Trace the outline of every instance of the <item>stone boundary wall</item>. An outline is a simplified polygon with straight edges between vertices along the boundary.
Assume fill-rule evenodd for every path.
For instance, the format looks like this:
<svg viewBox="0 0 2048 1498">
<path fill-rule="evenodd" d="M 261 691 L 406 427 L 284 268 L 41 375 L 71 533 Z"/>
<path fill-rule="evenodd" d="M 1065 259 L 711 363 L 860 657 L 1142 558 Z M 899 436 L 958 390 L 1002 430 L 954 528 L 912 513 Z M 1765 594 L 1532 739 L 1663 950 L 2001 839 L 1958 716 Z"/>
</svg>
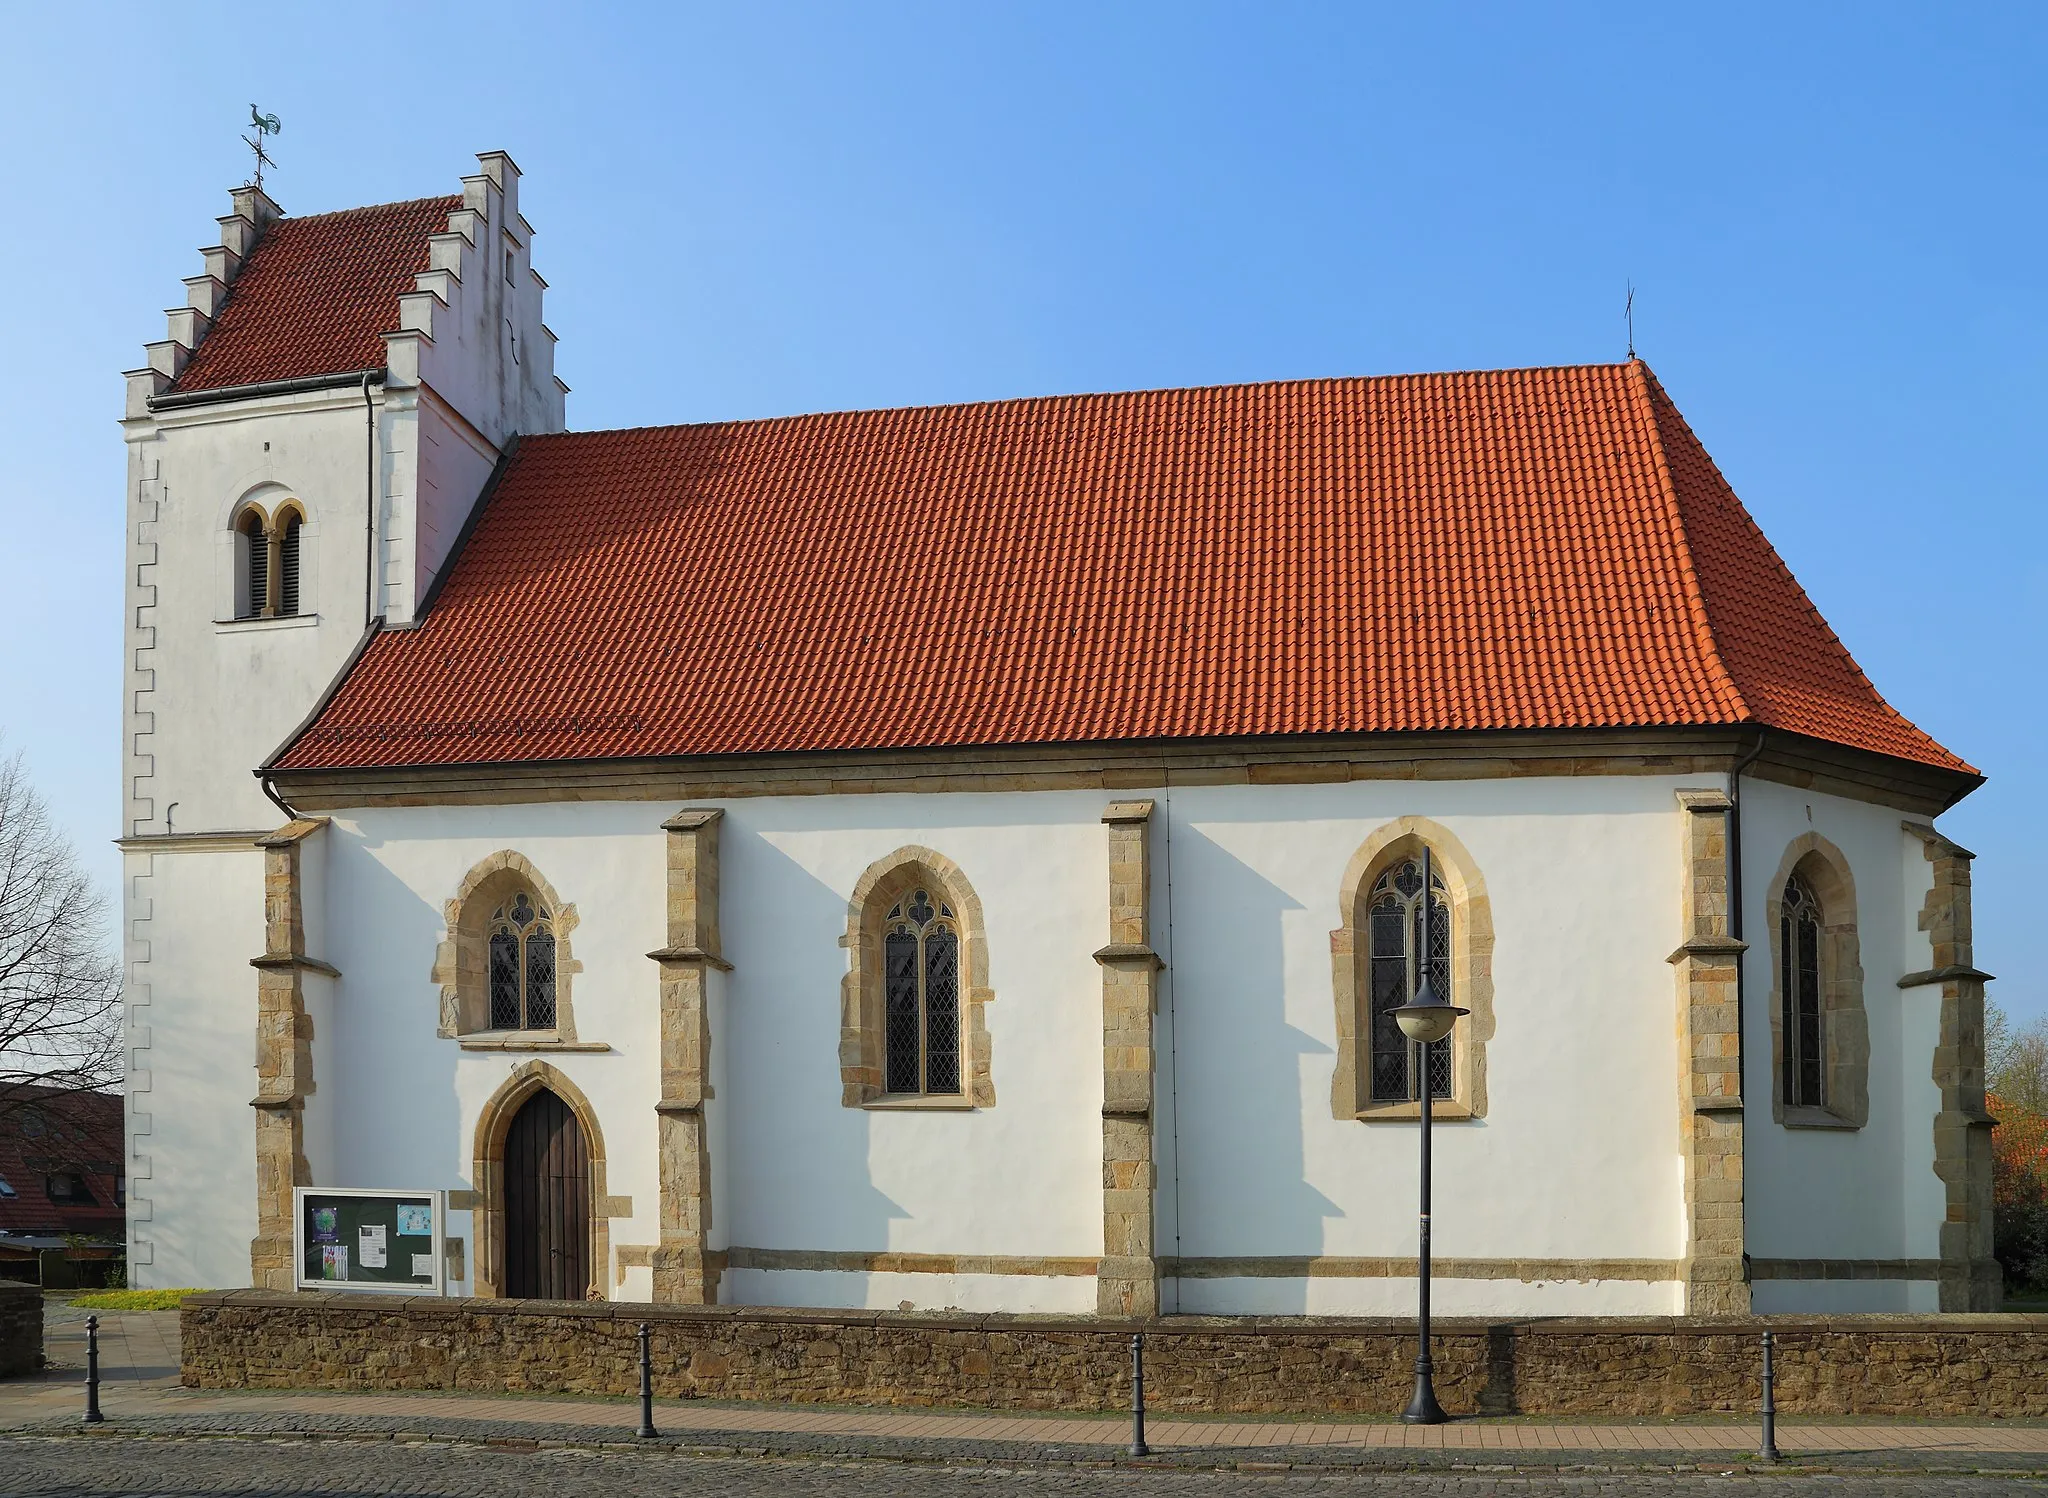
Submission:
<svg viewBox="0 0 2048 1498">
<path fill-rule="evenodd" d="M 1148 1408 L 1158 1413 L 1385 1414 L 1404 1407 L 1412 1385 L 1413 1324 L 1384 1319 L 1171 1317 L 1143 1324 L 1082 1318 L 490 1300 L 251 1290 L 194 1295 L 182 1305 L 183 1381 L 187 1387 L 637 1393 L 637 1325 L 650 1324 L 657 1397 L 1086 1411 L 1128 1407 L 1130 1334 L 1145 1332 Z M 1442 1321 L 1434 1344 L 1439 1395 L 1452 1413 L 1671 1415 L 1756 1408 L 1762 1329 L 1778 1333 L 1778 1408 L 1794 1414 L 2048 1416 L 2048 1315 Z"/>
<path fill-rule="evenodd" d="M 35 1285 L 0 1280 L 0 1377 L 9 1377 L 37 1371 L 43 1366 L 43 1292 Z"/>
</svg>

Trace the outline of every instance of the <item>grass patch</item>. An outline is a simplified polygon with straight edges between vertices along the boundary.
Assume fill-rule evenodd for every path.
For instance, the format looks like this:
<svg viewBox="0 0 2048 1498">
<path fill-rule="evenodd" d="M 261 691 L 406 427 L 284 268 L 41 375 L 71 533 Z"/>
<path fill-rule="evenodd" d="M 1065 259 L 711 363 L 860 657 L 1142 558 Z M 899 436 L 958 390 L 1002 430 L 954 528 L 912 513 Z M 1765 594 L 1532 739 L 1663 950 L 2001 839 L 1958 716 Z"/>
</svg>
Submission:
<svg viewBox="0 0 2048 1498">
<path fill-rule="evenodd" d="M 69 1305 L 91 1310 L 126 1311 L 174 1310 L 178 1308 L 183 1298 L 203 1292 L 196 1287 L 152 1290 L 102 1290 L 71 1297 Z"/>
</svg>

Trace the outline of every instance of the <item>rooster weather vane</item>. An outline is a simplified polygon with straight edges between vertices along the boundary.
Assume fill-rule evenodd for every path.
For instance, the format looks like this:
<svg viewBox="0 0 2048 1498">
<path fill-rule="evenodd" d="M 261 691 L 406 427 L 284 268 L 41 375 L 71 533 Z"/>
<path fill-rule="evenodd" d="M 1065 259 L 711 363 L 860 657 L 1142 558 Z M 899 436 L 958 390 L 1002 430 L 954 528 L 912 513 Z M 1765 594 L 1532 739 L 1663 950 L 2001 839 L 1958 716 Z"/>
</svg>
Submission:
<svg viewBox="0 0 2048 1498">
<path fill-rule="evenodd" d="M 253 135 L 246 135 L 241 138 L 252 150 L 255 160 L 255 170 L 252 185 L 261 191 L 263 183 L 263 168 L 277 165 L 266 153 L 263 146 L 264 138 L 281 134 L 281 121 L 276 114 L 263 114 L 257 105 L 251 104 Z"/>
</svg>

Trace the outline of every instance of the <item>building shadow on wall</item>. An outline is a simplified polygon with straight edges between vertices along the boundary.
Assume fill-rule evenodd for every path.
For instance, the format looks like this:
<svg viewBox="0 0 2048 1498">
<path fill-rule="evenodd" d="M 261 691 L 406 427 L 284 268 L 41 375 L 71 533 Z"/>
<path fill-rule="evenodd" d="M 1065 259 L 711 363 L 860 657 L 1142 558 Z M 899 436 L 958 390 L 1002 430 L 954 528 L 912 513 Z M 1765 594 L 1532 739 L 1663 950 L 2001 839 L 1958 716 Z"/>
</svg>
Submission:
<svg viewBox="0 0 2048 1498">
<path fill-rule="evenodd" d="M 846 971 L 846 900 L 765 837 L 728 824 L 720 845 L 726 889 L 748 891 L 746 906 L 723 902 L 720 915 L 725 954 L 736 966 L 727 979 L 723 1059 L 727 1202 L 713 1204 L 725 1225 L 713 1240 L 761 1252 L 768 1263 L 789 1255 L 877 1253 L 890 1247 L 890 1223 L 912 1215 L 877 1186 L 872 1172 L 873 1115 L 843 1104 L 839 1062 L 841 983 Z M 805 1304 L 859 1305 L 837 1274 L 783 1279 L 793 1295 L 817 1291 Z"/>
<path fill-rule="evenodd" d="M 1303 1067 L 1304 1055 L 1330 1056 L 1330 1046 L 1287 1022 L 1283 918 L 1301 904 L 1189 822 L 1172 827 L 1173 924 L 1171 957 L 1175 1036 L 1179 1258 L 1188 1262 L 1179 1290 L 1182 1309 L 1297 1314 L 1308 1311 L 1308 1284 L 1301 1261 L 1322 1253 L 1327 1219 L 1344 1216 L 1340 1207 L 1306 1181 L 1304 1113 L 1328 1087 L 1323 1069 Z"/>
<path fill-rule="evenodd" d="M 326 856 L 327 951 L 314 954 L 334 960 L 344 973 L 329 1017 L 331 1074 L 315 1077 L 326 1099 L 325 1117 L 333 1132 L 330 1177 L 315 1171 L 317 1184 L 373 1188 L 459 1189 L 471 1186 L 471 1141 L 464 1132 L 456 1078 L 461 1052 L 455 1041 L 439 1037 L 440 990 L 430 977 L 443 931 L 443 910 L 423 898 L 376 856 L 347 856 L 354 852 L 373 854 L 388 842 L 330 826 L 322 836 L 336 840 Z M 392 1179 L 394 1162 L 405 1162 L 406 1179 Z M 469 1243 L 467 1263 L 474 1265 L 475 1245 Z M 462 870 L 450 877 L 450 895 Z"/>
</svg>

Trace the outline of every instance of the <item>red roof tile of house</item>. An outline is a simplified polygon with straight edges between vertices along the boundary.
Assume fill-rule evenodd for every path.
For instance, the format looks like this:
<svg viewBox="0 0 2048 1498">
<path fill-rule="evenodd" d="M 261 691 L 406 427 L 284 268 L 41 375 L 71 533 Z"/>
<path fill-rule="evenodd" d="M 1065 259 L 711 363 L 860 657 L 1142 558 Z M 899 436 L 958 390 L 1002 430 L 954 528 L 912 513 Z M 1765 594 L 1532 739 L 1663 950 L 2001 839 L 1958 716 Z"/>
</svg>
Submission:
<svg viewBox="0 0 2048 1498">
<path fill-rule="evenodd" d="M 124 1237 L 125 1208 L 120 1201 L 123 1167 L 123 1099 L 116 1094 L 66 1091 L 30 1084 L 8 1089 L 0 1105 L 0 1233 L 47 1235 L 82 1233 L 118 1241 Z M 54 1196 L 53 1178 L 61 1183 L 74 1176 L 85 1186 L 86 1197 Z"/>
<path fill-rule="evenodd" d="M 424 622 L 376 637 L 314 722 L 277 761 L 285 769 L 1306 734 L 1761 724 L 1967 774 L 1966 766 L 1886 705 L 1812 606 L 1647 369 L 1628 364 L 1169 390 L 549 436 L 523 440 Z"/>
<path fill-rule="evenodd" d="M 443 232 L 462 199 L 451 195 L 300 218 L 283 218 L 267 229 L 241 267 L 216 318 L 171 389 L 180 393 L 383 367 L 386 356 L 382 335 L 399 327 L 398 296 L 414 289 L 414 277 L 429 267 L 428 235 Z"/>
</svg>

